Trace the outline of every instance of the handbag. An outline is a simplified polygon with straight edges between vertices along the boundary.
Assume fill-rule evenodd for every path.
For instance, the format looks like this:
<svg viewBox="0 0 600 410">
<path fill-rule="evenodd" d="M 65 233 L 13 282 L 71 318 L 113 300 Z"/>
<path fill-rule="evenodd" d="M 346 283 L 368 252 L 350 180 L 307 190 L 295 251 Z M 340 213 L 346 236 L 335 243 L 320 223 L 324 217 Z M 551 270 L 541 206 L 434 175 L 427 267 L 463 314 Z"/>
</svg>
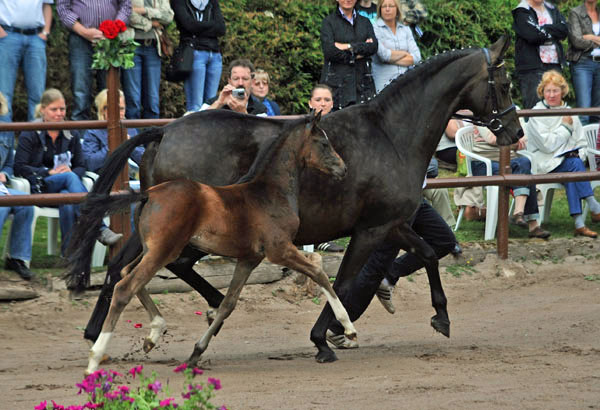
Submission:
<svg viewBox="0 0 600 410">
<path fill-rule="evenodd" d="M 159 39 L 161 50 L 162 57 L 163 56 L 167 58 L 172 57 L 174 48 L 173 44 L 166 31 L 161 31 L 159 35 Z"/>
<path fill-rule="evenodd" d="M 174 51 L 166 70 L 166 80 L 174 82 L 180 82 L 186 80 L 192 72 L 193 68 L 194 50 L 188 42 L 181 41 Z"/>
</svg>

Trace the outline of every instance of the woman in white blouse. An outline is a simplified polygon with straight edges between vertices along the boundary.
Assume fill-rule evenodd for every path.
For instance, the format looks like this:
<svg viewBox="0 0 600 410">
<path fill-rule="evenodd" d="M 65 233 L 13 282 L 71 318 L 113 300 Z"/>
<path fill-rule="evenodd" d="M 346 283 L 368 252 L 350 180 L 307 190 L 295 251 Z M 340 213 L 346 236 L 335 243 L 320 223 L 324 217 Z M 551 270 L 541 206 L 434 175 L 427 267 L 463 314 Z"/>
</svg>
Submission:
<svg viewBox="0 0 600 410">
<path fill-rule="evenodd" d="M 389 83 L 398 76 L 408 70 L 409 67 L 417 63 L 421 60 L 421 54 L 409 27 L 402 24 L 402 18 L 399 4 L 397 0 L 383 0 L 378 3 L 377 10 L 377 14 L 378 18 L 374 24 L 374 31 L 379 43 L 377 53 L 373 60 L 373 64 L 372 71 L 377 94 Z"/>
</svg>

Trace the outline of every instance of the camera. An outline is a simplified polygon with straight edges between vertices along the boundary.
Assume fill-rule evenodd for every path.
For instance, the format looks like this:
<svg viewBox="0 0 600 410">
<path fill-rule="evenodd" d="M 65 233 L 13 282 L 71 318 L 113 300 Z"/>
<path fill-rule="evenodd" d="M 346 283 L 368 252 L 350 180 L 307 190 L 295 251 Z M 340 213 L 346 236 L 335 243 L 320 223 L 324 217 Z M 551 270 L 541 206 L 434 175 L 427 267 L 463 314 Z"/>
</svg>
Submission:
<svg viewBox="0 0 600 410">
<path fill-rule="evenodd" d="M 232 94 L 235 98 L 240 99 L 244 99 L 245 95 L 245 89 L 243 88 L 237 88 L 233 90 L 232 89 Z"/>
</svg>

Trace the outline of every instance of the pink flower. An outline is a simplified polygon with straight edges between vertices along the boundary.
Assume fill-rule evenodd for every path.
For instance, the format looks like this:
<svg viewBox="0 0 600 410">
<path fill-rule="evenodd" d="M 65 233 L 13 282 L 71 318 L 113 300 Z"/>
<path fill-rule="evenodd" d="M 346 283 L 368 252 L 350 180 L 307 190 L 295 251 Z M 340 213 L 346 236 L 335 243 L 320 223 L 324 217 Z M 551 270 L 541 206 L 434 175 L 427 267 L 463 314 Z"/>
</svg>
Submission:
<svg viewBox="0 0 600 410">
<path fill-rule="evenodd" d="M 127 323 L 131 323 L 132 321 L 128 319 L 129 320 L 126 320 Z"/>
<path fill-rule="evenodd" d="M 162 407 L 167 407 L 171 405 L 173 405 L 173 407 L 177 407 L 177 404 L 175 403 L 171 403 L 176 399 L 172 398 L 168 398 L 159 402 L 159 406 Z"/>
<path fill-rule="evenodd" d="M 38 404 L 40 405 L 34 406 L 34 410 L 46 410 L 47 408 L 47 401 L 43 401 Z"/>
<path fill-rule="evenodd" d="M 130 369 L 128 373 L 132 375 L 134 379 L 136 374 L 141 374 L 142 372 L 143 366 L 141 365 L 134 367 Z"/>
<path fill-rule="evenodd" d="M 65 410 L 65 407 L 56 403 L 54 400 L 51 400 L 53 405 L 53 410 Z"/>
<path fill-rule="evenodd" d="M 220 390 L 221 388 L 221 384 L 220 380 L 215 378 L 211 378 L 209 377 L 207 381 L 208 381 L 209 384 L 213 385 L 215 390 Z"/>
<path fill-rule="evenodd" d="M 142 323 L 136 323 L 135 325 L 134 323 L 134 328 L 142 328 L 143 324 L 142 326 Z"/>
<path fill-rule="evenodd" d="M 187 393 L 184 394 L 184 393 L 181 394 L 184 399 L 189 399 L 191 396 L 191 392 L 187 392 Z"/>
<path fill-rule="evenodd" d="M 130 403 L 134 403 L 135 401 L 135 399 L 131 397 L 125 396 L 123 396 L 122 399 L 124 401 L 129 401 Z"/>
<path fill-rule="evenodd" d="M 84 405 L 84 409 L 86 408 L 91 409 L 95 409 L 103 407 L 104 403 L 95 403 L 89 402 Z"/>
<path fill-rule="evenodd" d="M 203 374 L 203 370 L 195 367 L 192 372 L 193 376 L 200 375 L 201 375 Z"/>
<path fill-rule="evenodd" d="M 110 374 L 114 377 L 122 377 L 124 376 L 120 373 L 116 371 L 112 371 L 111 369 Z"/>
<path fill-rule="evenodd" d="M 187 370 L 187 363 L 182 363 L 174 369 L 174 372 L 178 373 L 184 371 L 186 368 Z"/>
<path fill-rule="evenodd" d="M 217 410 L 228 410 L 225 405 L 223 405 Z"/>
<path fill-rule="evenodd" d="M 148 389 L 153 391 L 156 395 L 162 389 L 162 385 L 160 381 L 155 381 L 154 383 L 148 384 Z"/>
<path fill-rule="evenodd" d="M 200 311 L 195 311 L 195 314 L 198 315 L 202 315 L 202 312 Z"/>
<path fill-rule="evenodd" d="M 66 410 L 84 410 L 84 407 L 79 405 L 71 405 L 73 406 L 69 406 Z"/>
<path fill-rule="evenodd" d="M 124 393 L 129 393 L 130 389 L 128 386 L 122 385 L 123 386 L 118 386 L 118 388 L 119 392 Z"/>
</svg>

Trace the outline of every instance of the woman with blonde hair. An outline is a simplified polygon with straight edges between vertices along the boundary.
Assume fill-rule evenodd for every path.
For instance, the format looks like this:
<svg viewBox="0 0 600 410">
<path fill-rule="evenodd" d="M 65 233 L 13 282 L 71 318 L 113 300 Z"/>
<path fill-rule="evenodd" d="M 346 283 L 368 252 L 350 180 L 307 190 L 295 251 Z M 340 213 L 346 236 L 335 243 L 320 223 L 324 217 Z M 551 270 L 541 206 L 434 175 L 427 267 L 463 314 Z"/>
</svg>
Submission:
<svg viewBox="0 0 600 410">
<path fill-rule="evenodd" d="M 86 167 L 87 171 L 98 172 L 103 164 L 109 150 L 108 143 L 108 129 L 91 129 L 86 131 L 83 137 L 83 146 L 82 148 L 85 160 Z M 108 107 L 108 92 L 105 88 L 96 96 L 95 101 L 97 112 L 97 116 L 99 120 L 105 120 L 107 115 Z M 141 162 L 141 158 L 145 148 L 141 146 L 135 148 L 131 155 L 131 159 L 139 165 Z M 125 119 L 126 107 L 124 93 L 119 89 L 120 100 L 119 98 L 120 119 Z M 134 136 L 138 133 L 136 129 L 128 129 L 128 138 Z"/>
<path fill-rule="evenodd" d="M 15 174 L 28 179 L 33 192 L 40 193 L 81 193 L 87 191 L 81 180 L 85 172 L 85 163 L 79 138 L 75 137 L 69 130 L 45 130 L 43 131 L 26 131 L 20 134 L 19 141 L 15 156 Z M 36 108 L 36 113 L 40 118 L 42 122 L 63 122 L 66 115 L 66 105 L 63 95 L 59 90 L 50 88 L 42 94 L 41 102 Z M 71 230 L 79 214 L 79 207 L 76 203 L 59 205 L 59 220 L 62 241 L 61 246 L 61 252 L 64 256 Z M 100 242 L 106 245 L 111 245 L 117 242 L 122 236 L 104 227 L 99 238 Z"/>
<path fill-rule="evenodd" d="M 377 6 L 377 20 L 373 25 L 375 34 L 378 41 L 378 46 L 377 53 L 373 60 L 373 76 L 375 83 L 377 93 L 381 92 L 382 89 L 394 79 L 408 70 L 409 67 L 417 63 L 421 60 L 421 55 L 410 28 L 402 23 L 402 17 L 398 0 L 380 0 Z"/>
<path fill-rule="evenodd" d="M 252 95 L 256 97 L 260 100 L 267 110 L 267 115 L 272 116 L 281 115 L 280 109 L 277 103 L 271 99 L 267 98 L 268 92 L 269 94 L 270 78 L 269 73 L 262 69 L 257 69 L 252 75 L 252 82 L 251 91 Z"/>
<path fill-rule="evenodd" d="M 579 117 L 568 116 L 538 117 L 531 117 L 526 125 L 525 133 L 528 137 L 527 149 L 533 154 L 533 160 L 537 165 L 537 173 L 568 172 L 578 172 L 587 170 L 582 160 L 585 156 L 585 149 L 587 145 Z M 597 237 L 597 233 L 586 227 L 582 213 L 581 200 L 586 200 L 592 213 L 592 222 L 600 222 L 600 205 L 595 198 L 589 181 L 564 183 L 570 214 L 574 218 L 575 228 L 575 236 Z M 563 99 L 569 91 L 569 87 L 564 77 L 559 72 L 552 70 L 544 73 L 537 89 L 538 96 L 542 98 L 532 109 L 546 109 L 569 108 Z"/>
</svg>

